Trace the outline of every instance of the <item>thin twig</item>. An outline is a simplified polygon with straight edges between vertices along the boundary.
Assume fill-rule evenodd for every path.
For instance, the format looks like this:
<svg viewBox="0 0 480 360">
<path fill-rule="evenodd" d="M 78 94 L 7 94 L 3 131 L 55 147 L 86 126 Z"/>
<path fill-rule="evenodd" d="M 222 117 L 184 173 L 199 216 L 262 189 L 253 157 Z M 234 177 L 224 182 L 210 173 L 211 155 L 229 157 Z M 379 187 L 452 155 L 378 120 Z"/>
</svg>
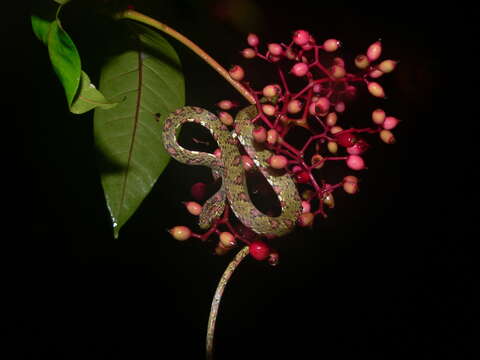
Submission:
<svg viewBox="0 0 480 360">
<path fill-rule="evenodd" d="M 206 341 L 206 356 L 207 360 L 213 360 L 213 345 L 215 325 L 219 306 L 222 295 L 225 288 L 231 276 L 236 268 L 249 252 L 249 248 L 250 247 L 246 246 L 239 251 L 235 257 L 230 263 L 223 274 L 219 282 L 212 302 L 210 314 L 208 324 L 207 336 Z"/>
</svg>

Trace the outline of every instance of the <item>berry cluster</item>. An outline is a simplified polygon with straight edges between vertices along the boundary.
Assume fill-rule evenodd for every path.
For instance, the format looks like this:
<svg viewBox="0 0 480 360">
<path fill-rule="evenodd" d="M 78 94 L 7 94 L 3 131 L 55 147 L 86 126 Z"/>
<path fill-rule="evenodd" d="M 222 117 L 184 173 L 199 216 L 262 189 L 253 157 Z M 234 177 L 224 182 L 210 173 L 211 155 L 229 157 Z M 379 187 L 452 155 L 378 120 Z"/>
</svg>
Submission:
<svg viewBox="0 0 480 360">
<path fill-rule="evenodd" d="M 335 203 L 333 193 L 339 188 L 350 194 L 358 193 L 358 178 L 353 175 L 346 176 L 335 184 L 330 184 L 321 178 L 319 170 L 326 167 L 329 162 L 343 161 L 350 170 L 358 171 L 366 168 L 362 155 L 370 146 L 363 136 L 369 134 L 378 134 L 381 140 L 388 144 L 395 143 L 392 131 L 400 121 L 396 118 L 388 115 L 380 108 L 371 113 L 372 126 L 367 128 L 342 128 L 338 123 L 349 101 L 355 97 L 359 86 L 366 86 L 370 94 L 378 98 L 385 98 L 384 90 L 376 80 L 385 74 L 393 71 L 398 63 L 393 60 L 380 60 L 382 45 L 379 40 L 369 46 L 365 54 L 359 55 L 354 60 L 356 73 L 349 73 L 342 58 L 334 55 L 341 46 L 337 39 L 329 39 L 320 44 L 305 29 L 294 32 L 290 43 L 268 43 L 264 52 L 259 49 L 260 41 L 257 35 L 249 34 L 247 40 L 249 46 L 240 53 L 246 59 L 261 59 L 274 67 L 279 81 L 269 84 L 259 90 L 254 90 L 246 80 L 246 73 L 243 67 L 236 65 L 229 70 L 230 76 L 244 86 L 254 98 L 258 114 L 252 121 L 256 126 L 252 135 L 256 142 L 268 148 L 273 154 L 268 162 L 272 168 L 288 172 L 295 179 L 302 197 L 303 212 L 296 221 L 298 225 L 304 227 L 312 226 L 317 215 L 327 217 L 326 208 L 333 208 Z M 193 236 L 207 241 L 215 232 L 219 239 L 215 252 L 222 255 L 241 241 L 250 245 L 250 255 L 259 260 L 268 259 L 271 264 L 278 263 L 278 253 L 272 251 L 263 239 L 239 223 L 235 223 L 227 205 L 224 216 L 220 219 L 204 234 L 195 233 L 185 226 L 176 226 L 169 231 L 176 240 L 185 240 Z M 216 104 L 220 109 L 219 118 L 225 125 L 232 126 L 235 118 L 228 112 L 238 105 L 229 100 L 222 100 Z M 199 201 L 205 197 L 205 184 L 197 183 L 192 190 L 192 195 Z M 191 201 L 184 204 L 191 214 L 198 216 L 203 208 L 198 202 Z M 299 145 L 292 135 L 295 128 L 304 128 L 309 134 Z M 254 168 L 253 160 L 245 154 L 242 158 L 243 167 L 247 172 Z"/>
</svg>

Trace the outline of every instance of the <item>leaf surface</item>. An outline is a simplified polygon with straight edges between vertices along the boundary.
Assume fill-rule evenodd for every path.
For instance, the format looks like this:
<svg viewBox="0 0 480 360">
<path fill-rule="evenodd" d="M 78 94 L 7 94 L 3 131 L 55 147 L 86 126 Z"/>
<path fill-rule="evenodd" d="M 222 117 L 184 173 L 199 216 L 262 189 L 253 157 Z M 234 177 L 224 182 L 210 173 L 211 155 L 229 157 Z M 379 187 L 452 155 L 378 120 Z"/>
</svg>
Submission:
<svg viewBox="0 0 480 360">
<path fill-rule="evenodd" d="M 128 21 L 128 40 L 122 41 L 122 50 L 108 60 L 102 70 L 100 78 L 100 89 L 107 98 L 120 103 L 114 108 L 109 110 L 95 109 L 94 128 L 95 140 L 100 159 L 101 178 L 106 200 L 112 220 L 114 234 L 117 238 L 121 228 L 137 209 L 147 195 L 166 166 L 170 158 L 164 149 L 161 136 L 164 120 L 169 113 L 184 105 L 185 91 L 184 80 L 178 56 L 172 47 L 159 33 L 148 27 Z"/>
</svg>

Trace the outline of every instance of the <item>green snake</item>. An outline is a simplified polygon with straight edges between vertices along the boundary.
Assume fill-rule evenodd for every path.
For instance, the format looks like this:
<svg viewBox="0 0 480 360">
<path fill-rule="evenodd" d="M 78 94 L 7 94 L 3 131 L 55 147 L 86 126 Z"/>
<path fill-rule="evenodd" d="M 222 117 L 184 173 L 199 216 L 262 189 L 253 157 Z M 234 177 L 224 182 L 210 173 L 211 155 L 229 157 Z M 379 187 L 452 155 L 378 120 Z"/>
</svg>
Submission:
<svg viewBox="0 0 480 360">
<path fill-rule="evenodd" d="M 190 165 L 200 165 L 210 167 L 214 178 L 222 177 L 222 184 L 219 190 L 204 203 L 199 218 L 199 226 L 203 229 L 208 229 L 214 221 L 222 216 L 228 199 L 232 211 L 243 224 L 259 234 L 274 236 L 282 236 L 293 230 L 297 219 L 301 212 L 301 201 L 295 183 L 288 173 L 279 174 L 270 168 L 267 161 L 273 153 L 255 143 L 252 134 L 254 127 L 251 121 L 257 114 L 256 106 L 252 105 L 240 110 L 235 119 L 233 133 L 219 120 L 217 116 L 202 108 L 187 106 L 179 109 L 169 115 L 165 121 L 162 136 L 165 149 L 173 158 L 182 163 Z M 241 154 L 238 147 L 239 142 L 274 190 L 280 203 L 281 211 L 280 216 L 274 217 L 264 214 L 257 209 L 250 199 L 247 186 L 245 172 L 242 165 Z M 193 122 L 201 125 L 208 129 L 217 143 L 221 151 L 220 159 L 211 153 L 188 150 L 180 146 L 177 141 L 177 131 L 185 122 Z"/>
</svg>

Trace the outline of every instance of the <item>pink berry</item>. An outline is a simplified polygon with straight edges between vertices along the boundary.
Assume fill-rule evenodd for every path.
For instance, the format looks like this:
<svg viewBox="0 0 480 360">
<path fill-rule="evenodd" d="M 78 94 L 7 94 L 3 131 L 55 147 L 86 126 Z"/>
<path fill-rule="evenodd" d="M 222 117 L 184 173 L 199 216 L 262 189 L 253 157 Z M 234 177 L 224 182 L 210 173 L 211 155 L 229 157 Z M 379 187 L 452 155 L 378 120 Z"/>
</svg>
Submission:
<svg viewBox="0 0 480 360">
<path fill-rule="evenodd" d="M 255 50 L 251 48 L 244 48 L 241 53 L 243 57 L 247 59 L 251 59 L 255 57 L 257 54 Z"/>
<path fill-rule="evenodd" d="M 272 84 L 265 86 L 262 91 L 262 92 L 265 97 L 272 98 L 280 94 L 281 90 L 280 86 L 276 84 Z"/>
<path fill-rule="evenodd" d="M 250 46 L 255 47 L 257 47 L 259 43 L 259 39 L 257 35 L 252 33 L 249 33 L 247 37 L 247 42 Z"/>
<path fill-rule="evenodd" d="M 385 118 L 385 120 L 382 125 L 384 129 L 388 130 L 392 130 L 393 129 L 398 125 L 399 121 L 397 118 L 390 116 L 389 116 Z"/>
<path fill-rule="evenodd" d="M 310 212 L 311 208 L 310 202 L 305 200 L 304 200 L 301 202 L 302 206 L 302 213 L 306 213 Z"/>
<path fill-rule="evenodd" d="M 234 120 L 232 116 L 227 112 L 223 111 L 221 111 L 218 115 L 222 123 L 228 126 L 230 126 L 233 124 Z"/>
<path fill-rule="evenodd" d="M 328 52 L 332 52 L 336 51 L 339 47 L 340 46 L 340 42 L 338 40 L 334 39 L 329 39 L 325 41 L 323 45 L 324 50 Z"/>
<path fill-rule="evenodd" d="M 262 126 L 257 126 L 259 127 L 254 128 L 252 134 L 253 137 L 255 141 L 259 143 L 263 143 L 266 141 L 267 137 L 267 133 L 266 129 Z"/>
<path fill-rule="evenodd" d="M 350 147 L 347 147 L 347 153 L 349 153 L 351 155 L 360 155 L 366 151 L 368 149 L 369 145 L 363 139 L 359 139 L 355 144 Z"/>
<path fill-rule="evenodd" d="M 363 158 L 357 155 L 349 155 L 347 158 L 346 162 L 348 167 L 354 170 L 361 170 L 365 168 L 365 164 Z"/>
<path fill-rule="evenodd" d="M 177 240 L 182 241 L 184 241 L 190 238 L 192 233 L 191 234 L 191 230 L 188 227 L 184 226 L 176 226 L 169 230 L 169 231 L 172 236 L 173 237 Z"/>
<path fill-rule="evenodd" d="M 337 123 L 338 117 L 336 113 L 334 112 L 329 112 L 326 118 L 326 122 L 327 126 L 333 126 Z"/>
<path fill-rule="evenodd" d="M 222 154 L 222 152 L 220 148 L 217 148 L 213 153 L 216 158 L 220 159 Z"/>
<path fill-rule="evenodd" d="M 335 105 L 335 111 L 339 113 L 343 113 L 344 112 L 346 107 L 344 102 L 341 101 L 339 102 Z"/>
<path fill-rule="evenodd" d="M 242 155 L 241 159 L 242 161 L 242 166 L 244 169 L 244 170 L 248 171 L 252 170 L 255 166 L 254 162 L 253 161 L 250 157 L 246 155 Z"/>
<path fill-rule="evenodd" d="M 303 30 L 296 30 L 293 36 L 293 40 L 297 45 L 302 46 L 309 42 L 310 36 L 310 35 L 307 31 Z"/>
<path fill-rule="evenodd" d="M 217 103 L 217 105 L 218 107 L 223 110 L 230 110 L 235 107 L 236 104 L 234 103 L 230 100 L 222 100 Z"/>
<path fill-rule="evenodd" d="M 283 51 L 281 45 L 280 45 L 276 43 L 271 43 L 269 44 L 268 45 L 268 50 L 271 54 L 275 56 L 279 56 L 281 55 Z"/>
<path fill-rule="evenodd" d="M 231 78 L 237 81 L 241 81 L 244 78 L 245 74 L 244 70 L 241 66 L 237 65 L 235 65 L 229 70 L 229 74 Z"/>
<path fill-rule="evenodd" d="M 196 202 L 190 201 L 191 202 L 186 202 L 185 205 L 187 209 L 188 212 L 193 215 L 198 216 L 202 211 L 202 206 Z"/>
<path fill-rule="evenodd" d="M 296 76 L 301 77 L 306 75 L 309 69 L 307 64 L 303 63 L 304 62 L 301 62 L 297 63 L 292 67 L 291 72 L 292 73 Z"/>
<path fill-rule="evenodd" d="M 192 196 L 195 200 L 200 201 L 204 200 L 207 192 L 207 187 L 205 183 L 201 182 L 197 182 L 191 187 L 190 192 Z"/>
<path fill-rule="evenodd" d="M 367 75 L 371 78 L 377 78 L 381 77 L 384 73 L 380 70 L 378 69 L 374 69 Z"/>
<path fill-rule="evenodd" d="M 382 45 L 380 41 L 378 41 L 370 45 L 367 51 L 367 56 L 369 60 L 369 61 L 373 61 L 377 60 L 380 56 L 382 51 Z"/>
<path fill-rule="evenodd" d="M 311 103 L 309 109 L 310 114 L 313 115 L 326 115 L 330 107 L 330 102 L 328 98 L 324 97 L 319 97 L 321 98 L 316 99 L 316 101 Z"/>
<path fill-rule="evenodd" d="M 261 241 L 257 240 L 252 242 L 249 246 L 249 252 L 252 257 L 257 260 L 262 261 L 268 258 L 270 254 L 270 249 L 267 244 Z"/>
</svg>

